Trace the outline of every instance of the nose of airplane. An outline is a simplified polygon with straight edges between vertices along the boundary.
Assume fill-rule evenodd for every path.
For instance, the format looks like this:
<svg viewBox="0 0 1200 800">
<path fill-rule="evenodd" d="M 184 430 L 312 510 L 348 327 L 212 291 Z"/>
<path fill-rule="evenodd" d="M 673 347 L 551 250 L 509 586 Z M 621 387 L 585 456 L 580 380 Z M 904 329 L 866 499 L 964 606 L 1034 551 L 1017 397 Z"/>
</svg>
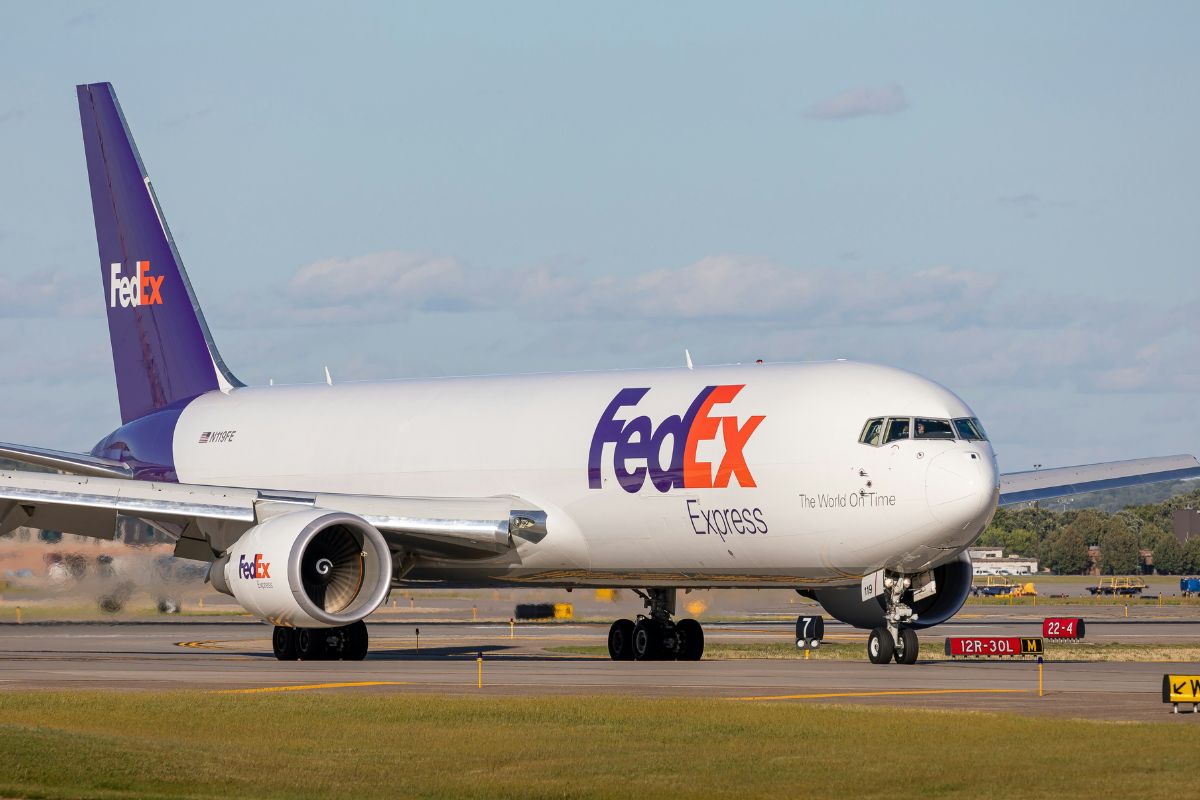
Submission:
<svg viewBox="0 0 1200 800">
<path fill-rule="evenodd" d="M 968 531 L 973 536 L 985 522 L 994 509 L 998 493 L 998 476 L 994 461 L 988 454 L 971 449 L 966 451 L 958 448 L 934 456 L 927 469 L 926 482 L 927 503 L 934 517 L 956 530 Z"/>
</svg>

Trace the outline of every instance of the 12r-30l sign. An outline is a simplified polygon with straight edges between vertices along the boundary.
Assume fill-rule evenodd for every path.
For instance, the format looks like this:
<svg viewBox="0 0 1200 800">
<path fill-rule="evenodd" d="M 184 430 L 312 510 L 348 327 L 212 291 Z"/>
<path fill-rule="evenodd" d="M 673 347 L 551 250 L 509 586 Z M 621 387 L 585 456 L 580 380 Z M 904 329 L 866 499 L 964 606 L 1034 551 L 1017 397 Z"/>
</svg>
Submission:
<svg viewBox="0 0 1200 800">
<path fill-rule="evenodd" d="M 980 657 L 1005 656 L 1042 655 L 1044 651 L 1042 638 L 1002 637 L 948 637 L 945 641 L 945 655 L 950 656 L 963 656 Z"/>
</svg>

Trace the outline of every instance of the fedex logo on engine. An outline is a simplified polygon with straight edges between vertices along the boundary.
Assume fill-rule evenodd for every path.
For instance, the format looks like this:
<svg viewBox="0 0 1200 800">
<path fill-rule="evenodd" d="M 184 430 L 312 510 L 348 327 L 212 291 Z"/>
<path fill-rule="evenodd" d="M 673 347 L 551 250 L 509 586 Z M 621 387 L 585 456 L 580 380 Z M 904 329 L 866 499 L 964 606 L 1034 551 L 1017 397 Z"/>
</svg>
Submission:
<svg viewBox="0 0 1200 800">
<path fill-rule="evenodd" d="M 261 553 L 254 555 L 253 560 L 248 560 L 244 554 L 239 557 L 239 574 L 244 579 L 270 579 L 269 571 L 270 563 L 263 560 Z"/>
<path fill-rule="evenodd" d="M 163 301 L 161 293 L 164 276 L 157 276 L 150 274 L 150 261 L 136 261 L 136 276 L 126 277 L 121 276 L 122 266 L 119 262 L 110 265 L 110 308 L 123 307 L 150 305 L 162 305 Z"/>
<path fill-rule="evenodd" d="M 683 415 L 671 415 L 655 426 L 647 415 L 626 420 L 616 417 L 622 408 L 636 406 L 651 389 L 647 388 L 628 388 L 620 390 L 602 414 L 591 441 L 588 466 L 589 489 L 602 488 L 602 463 L 605 445 L 613 444 L 613 466 L 618 482 L 627 492 L 636 493 L 642 488 L 647 477 L 658 491 L 666 492 L 673 488 L 727 488 L 733 478 L 740 487 L 756 487 L 743 453 L 744 446 L 766 416 L 751 416 L 739 424 L 738 416 L 714 413 L 714 407 L 732 402 L 745 385 L 706 386 L 696 397 Z M 699 452 L 702 444 L 720 439 L 725 451 L 718 462 L 700 461 Z M 664 449 L 668 457 L 664 464 Z"/>
</svg>

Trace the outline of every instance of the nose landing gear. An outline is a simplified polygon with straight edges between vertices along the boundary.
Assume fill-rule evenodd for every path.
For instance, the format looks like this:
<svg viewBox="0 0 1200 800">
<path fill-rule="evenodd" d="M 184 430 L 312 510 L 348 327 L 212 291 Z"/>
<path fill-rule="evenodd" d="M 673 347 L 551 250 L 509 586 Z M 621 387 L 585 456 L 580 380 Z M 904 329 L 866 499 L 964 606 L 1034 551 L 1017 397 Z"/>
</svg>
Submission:
<svg viewBox="0 0 1200 800">
<path fill-rule="evenodd" d="M 904 593 L 911 587 L 911 580 L 903 576 L 885 578 L 884 582 L 886 607 L 884 617 L 886 625 L 873 629 L 868 638 L 867 649 L 870 662 L 883 665 L 894 659 L 899 664 L 916 664 L 919 651 L 919 642 L 916 632 L 910 625 L 917 620 L 917 615 L 903 600 Z"/>
<path fill-rule="evenodd" d="M 626 619 L 617 620 L 610 628 L 608 644 L 611 660 L 700 660 L 703 654 L 704 638 L 700 623 L 692 619 L 673 621 L 675 609 L 675 589 L 649 589 L 644 591 L 636 590 L 649 611 L 648 615 L 639 615 L 636 622 Z"/>
</svg>

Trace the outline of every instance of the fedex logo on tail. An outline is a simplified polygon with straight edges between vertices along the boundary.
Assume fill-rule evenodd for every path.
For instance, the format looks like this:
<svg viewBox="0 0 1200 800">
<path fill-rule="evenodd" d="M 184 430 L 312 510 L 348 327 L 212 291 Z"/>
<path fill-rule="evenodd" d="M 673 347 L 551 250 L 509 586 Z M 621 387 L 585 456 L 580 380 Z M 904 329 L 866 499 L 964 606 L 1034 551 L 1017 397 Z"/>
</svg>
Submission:
<svg viewBox="0 0 1200 800">
<path fill-rule="evenodd" d="M 732 402 L 745 385 L 707 386 L 698 394 L 684 414 L 669 416 L 655 426 L 647 415 L 626 420 L 617 417 L 622 408 L 636 406 L 651 389 L 647 388 L 628 388 L 620 390 L 602 414 L 591 441 L 588 466 L 589 488 L 598 489 L 603 484 L 601 464 L 606 446 L 613 445 L 613 466 L 618 482 L 627 492 L 637 493 L 648 478 L 658 491 L 666 492 L 674 488 L 727 488 L 734 479 L 740 487 L 755 487 L 756 483 L 743 455 L 744 447 L 765 416 L 750 416 L 740 423 L 736 415 L 714 413 L 714 407 Z M 700 460 L 700 445 L 720 439 L 725 451 L 717 462 Z M 664 464 L 664 451 L 668 457 Z"/>
<path fill-rule="evenodd" d="M 122 266 L 119 262 L 110 265 L 110 308 L 123 307 L 151 305 L 162 305 L 163 301 L 161 293 L 164 276 L 157 276 L 150 274 L 150 261 L 136 261 L 136 276 L 126 277 L 121 276 Z"/>
</svg>

